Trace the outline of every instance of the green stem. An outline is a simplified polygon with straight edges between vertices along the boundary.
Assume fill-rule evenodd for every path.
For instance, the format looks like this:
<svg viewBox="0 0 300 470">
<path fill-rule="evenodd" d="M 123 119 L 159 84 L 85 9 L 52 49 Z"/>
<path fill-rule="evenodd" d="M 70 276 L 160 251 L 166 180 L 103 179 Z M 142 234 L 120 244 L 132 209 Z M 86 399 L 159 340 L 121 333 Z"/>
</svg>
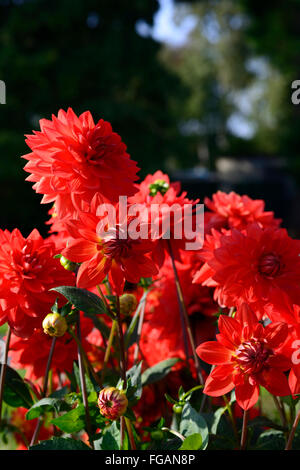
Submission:
<svg viewBox="0 0 300 470">
<path fill-rule="evenodd" d="M 132 450 L 136 450 L 136 446 L 133 434 L 132 429 L 131 421 L 126 417 L 124 417 L 125 422 L 127 429 L 130 443 L 131 447 Z"/>
<path fill-rule="evenodd" d="M 227 398 L 226 395 L 223 395 L 224 402 L 225 402 L 228 413 L 232 424 L 232 426 L 237 443 L 239 442 L 239 437 L 237 429 L 236 422 L 234 415 L 232 411 L 232 407 L 230 402 Z"/>
<path fill-rule="evenodd" d="M 290 434 L 288 438 L 288 440 L 287 444 L 285 448 L 285 450 L 291 450 L 294 437 L 299 423 L 300 417 L 300 410 L 299 410 L 294 421 Z"/>
<path fill-rule="evenodd" d="M 43 385 L 41 398 L 42 398 L 46 397 L 47 393 L 49 374 L 51 366 L 53 356 L 56 342 L 56 337 L 53 337 L 52 340 L 51 347 L 49 353 L 46 367 L 45 372 Z M 41 426 L 42 426 L 43 418 L 44 417 L 40 416 L 37 423 L 35 430 L 30 443 L 30 446 L 34 446 L 37 441 Z"/>
<path fill-rule="evenodd" d="M 196 350 L 195 344 L 192 332 L 188 314 L 186 308 L 183 296 L 183 294 L 176 266 L 172 248 L 170 241 L 168 239 L 168 246 L 175 278 L 176 289 L 177 293 L 179 306 L 183 321 L 183 334 L 187 333 L 190 343 L 193 355 L 195 365 L 199 382 L 202 386 L 204 384 L 204 380 L 202 375 L 200 363 L 197 355 Z"/>
<path fill-rule="evenodd" d="M 241 439 L 240 450 L 244 450 L 246 449 L 247 439 L 247 431 L 248 415 L 248 411 L 246 410 L 244 410 L 243 419 L 242 432 Z"/>
<path fill-rule="evenodd" d="M 114 337 L 117 326 L 117 324 L 118 324 L 116 320 L 113 320 L 110 333 L 107 344 L 105 352 L 105 354 L 102 371 L 101 377 L 102 375 L 102 381 L 104 382 L 105 375 L 106 369 L 110 356 L 111 349 L 113 342 Z"/>
<path fill-rule="evenodd" d="M 5 379 L 7 367 L 7 363 L 9 347 L 11 336 L 11 331 L 10 326 L 8 326 L 7 335 L 5 343 L 4 355 L 1 369 L 0 384 L 0 424 L 1 426 L 2 414 L 2 408 L 4 391 Z"/>
<path fill-rule="evenodd" d="M 89 438 L 90 445 L 94 450 L 94 444 L 92 439 L 91 422 L 89 410 L 87 390 L 86 386 L 85 375 L 85 371 L 83 357 L 82 352 L 80 347 L 78 345 L 78 361 L 80 380 L 82 395 L 84 407 L 85 409 L 86 427 Z M 81 342 L 80 316 L 78 317 L 77 322 L 77 336 L 81 344 Z"/>
<path fill-rule="evenodd" d="M 87 355 L 83 347 L 81 342 L 75 333 L 75 331 L 74 333 L 70 327 L 68 330 L 69 333 L 75 341 L 77 345 L 77 346 L 80 350 L 84 361 L 86 365 L 90 371 L 94 379 L 101 388 L 103 387 L 102 382 L 100 378 L 95 371 L 90 361 L 89 360 Z"/>
</svg>

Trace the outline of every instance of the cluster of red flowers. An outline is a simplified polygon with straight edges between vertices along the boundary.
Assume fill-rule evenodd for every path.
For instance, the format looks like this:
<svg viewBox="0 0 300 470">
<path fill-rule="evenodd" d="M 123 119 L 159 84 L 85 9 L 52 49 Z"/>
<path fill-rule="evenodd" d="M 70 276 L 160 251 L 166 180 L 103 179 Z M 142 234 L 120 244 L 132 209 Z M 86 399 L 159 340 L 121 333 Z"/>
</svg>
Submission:
<svg viewBox="0 0 300 470">
<path fill-rule="evenodd" d="M 102 120 L 95 124 L 89 111 L 77 117 L 71 108 L 40 122 L 41 131 L 28 136 L 26 141 L 32 152 L 23 157 L 28 161 L 25 167 L 37 193 L 43 194 L 42 203 L 52 203 L 49 237 L 44 240 L 35 229 L 26 239 L 16 228 L 12 233 L 0 230 L 0 325 L 8 322 L 13 333 L 9 353 L 13 367 L 26 368 L 27 379 L 38 380 L 44 373 L 52 340 L 43 333 L 42 320 L 50 311 L 56 296 L 50 288 L 67 285 L 96 291 L 96 286 L 106 292 L 102 281 L 108 282 L 114 294 L 121 295 L 127 282 L 135 286 L 136 297 L 141 297 L 137 285 L 142 278 L 152 278 L 152 285 L 147 296 L 139 353 L 146 367 L 172 357 L 183 359 L 173 367 L 173 381 L 177 384 L 183 369 L 188 363 L 192 376 L 197 377 L 191 345 L 186 342 L 184 324 L 177 298 L 178 290 L 174 275 L 175 271 L 183 293 L 183 299 L 200 359 L 214 366 L 206 380 L 204 393 L 217 398 L 235 389 L 238 404 L 244 409 L 250 409 L 258 400 L 260 385 L 274 395 L 282 396 L 300 393 L 300 366 L 292 358 L 300 331 L 300 241 L 292 239 L 272 212 L 265 212 L 263 201 L 219 191 L 204 202 L 206 206 L 203 248 L 187 252 L 185 242 L 191 239 L 184 234 L 179 239 L 175 234 L 176 225 L 182 222 L 187 213 L 193 218 L 196 201 L 189 200 L 178 183 L 171 183 L 167 175 L 159 171 L 137 183 L 137 166 L 127 153 L 125 145 L 108 123 Z M 83 345 L 96 369 L 100 369 L 103 362 L 103 339 L 90 320 L 81 315 Z M 67 332 L 57 343 L 52 368 L 57 374 L 54 386 L 63 371 L 71 371 L 77 353 L 77 344 Z M 58 253 L 77 265 L 77 275 L 64 269 L 57 257 Z M 158 403 L 155 389 L 149 387 L 145 397 Z M 124 214 L 119 196 L 128 196 L 128 213 Z M 108 205 L 114 209 L 115 218 L 107 218 L 103 210 Z M 136 237 L 131 222 L 135 230 L 146 233 L 147 237 Z M 133 216 L 127 214 L 137 205 L 141 209 Z M 148 220 L 149 211 L 155 213 L 154 219 Z M 136 410 L 144 410 L 142 400 Z M 129 349 L 128 363 L 133 359 Z M 165 390 L 159 389 L 162 397 Z"/>
</svg>

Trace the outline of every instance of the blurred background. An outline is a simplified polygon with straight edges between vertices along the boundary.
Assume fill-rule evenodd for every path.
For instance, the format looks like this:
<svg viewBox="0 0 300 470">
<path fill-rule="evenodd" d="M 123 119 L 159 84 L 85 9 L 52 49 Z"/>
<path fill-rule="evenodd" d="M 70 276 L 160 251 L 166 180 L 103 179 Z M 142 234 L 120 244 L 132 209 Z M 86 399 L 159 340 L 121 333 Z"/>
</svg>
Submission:
<svg viewBox="0 0 300 470">
<path fill-rule="evenodd" d="M 111 122 L 115 131 L 122 136 L 132 157 L 141 167 L 140 177 L 159 169 L 169 172 L 173 179 L 179 179 L 190 196 L 205 197 L 218 189 L 235 191 L 256 198 L 265 198 L 268 211 L 273 209 L 293 236 L 300 236 L 300 215 L 298 209 L 300 202 L 300 105 L 291 104 L 292 82 L 300 78 L 300 0 L 273 1 L 249 0 L 50 0 L 0 0 L 0 79 L 6 83 L 6 105 L 0 105 L 0 229 L 19 227 L 25 236 L 36 226 L 45 235 L 47 230 L 44 225 L 49 207 L 40 205 L 41 197 L 32 191 L 31 184 L 25 182 L 24 161 L 19 157 L 29 151 L 24 142 L 24 135 L 38 128 L 38 120 L 71 106 L 77 114 L 89 109 L 96 119 L 103 118 Z"/>
</svg>

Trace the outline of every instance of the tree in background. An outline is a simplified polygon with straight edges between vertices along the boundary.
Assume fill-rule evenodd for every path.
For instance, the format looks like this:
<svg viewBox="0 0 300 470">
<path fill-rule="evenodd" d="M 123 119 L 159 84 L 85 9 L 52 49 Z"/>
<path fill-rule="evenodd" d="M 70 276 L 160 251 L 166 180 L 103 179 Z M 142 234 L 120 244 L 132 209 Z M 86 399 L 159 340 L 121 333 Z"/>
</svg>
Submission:
<svg viewBox="0 0 300 470">
<path fill-rule="evenodd" d="M 185 101 L 176 103 L 181 119 L 181 129 L 187 138 L 190 146 L 197 152 L 202 164 L 206 162 L 210 169 L 214 169 L 215 158 L 219 155 L 249 156 L 254 155 L 289 155 L 289 151 L 286 147 L 286 123 L 291 124 L 290 80 L 291 74 L 287 74 L 279 61 L 272 61 L 267 47 L 256 47 L 260 44 L 260 37 L 255 36 L 258 24 L 265 33 L 276 51 L 276 43 L 286 36 L 282 30 L 285 23 L 285 16 L 281 20 L 281 29 L 277 31 L 275 27 L 267 34 L 268 25 L 255 9 L 250 7 L 253 2 L 226 0 L 220 2 L 212 0 L 200 0 L 188 4 L 176 6 L 175 18 L 179 23 L 188 16 L 194 17 L 194 27 L 185 44 L 180 47 L 165 45 L 161 54 L 162 60 L 173 72 L 178 74 L 189 91 L 189 96 Z M 273 16 L 280 20 L 280 7 L 276 4 Z M 295 66 L 291 65 L 291 69 L 295 75 Z M 266 12 L 270 12 L 269 8 L 261 8 Z M 245 8 L 246 2 L 250 8 Z"/>
<path fill-rule="evenodd" d="M 151 37 L 143 38 L 136 32 L 136 24 L 141 18 L 150 25 L 159 6 L 157 0 L 52 0 L 36 0 L 10 1 L 0 0 L 0 77 L 7 85 L 7 105 L 0 107 L 0 153 L 1 157 L 0 198 L 9 201 L 1 211 L 1 224 L 9 228 L 17 224 L 29 231 L 34 223 L 41 229 L 43 225 L 39 213 L 39 197 L 33 196 L 29 183 L 23 183 L 24 175 L 20 156 L 27 152 L 22 135 L 38 128 L 39 118 L 48 118 L 60 108 L 71 106 L 78 114 L 88 109 L 96 116 L 112 122 L 113 127 L 123 138 L 133 159 L 138 161 L 144 172 L 163 166 L 164 158 L 174 154 L 178 156 L 184 147 L 176 127 L 176 116 L 169 112 L 168 102 L 170 97 L 175 96 L 179 99 L 184 99 L 184 91 L 179 78 L 166 68 L 157 58 L 160 47 Z"/>
</svg>

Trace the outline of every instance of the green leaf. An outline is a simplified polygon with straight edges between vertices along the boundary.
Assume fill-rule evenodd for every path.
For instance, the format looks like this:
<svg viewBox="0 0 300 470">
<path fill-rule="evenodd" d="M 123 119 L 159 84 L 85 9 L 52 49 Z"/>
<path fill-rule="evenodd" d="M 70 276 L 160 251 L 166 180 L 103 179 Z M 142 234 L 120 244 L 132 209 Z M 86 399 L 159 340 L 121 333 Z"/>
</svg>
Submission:
<svg viewBox="0 0 300 470">
<path fill-rule="evenodd" d="M 132 319 L 128 328 L 124 336 L 124 344 L 126 349 L 127 349 L 134 344 L 137 340 L 137 336 L 139 320 L 139 316 L 140 312 L 138 308 L 135 314 Z"/>
<path fill-rule="evenodd" d="M 96 441 L 94 441 L 95 449 L 96 450 L 119 450 L 120 448 L 120 431 L 118 427 L 116 422 L 114 422 L 107 428 L 106 428 L 101 438 Z"/>
<path fill-rule="evenodd" d="M 69 392 L 69 387 L 67 386 L 65 386 L 60 389 L 56 390 L 48 397 L 53 398 L 63 399 Z"/>
<path fill-rule="evenodd" d="M 109 314 L 107 309 L 100 297 L 95 294 L 84 289 L 71 286 L 62 286 L 51 289 L 61 294 L 69 300 L 77 309 L 89 314 L 95 315 L 96 314 Z"/>
<path fill-rule="evenodd" d="M 14 369 L 7 365 L 6 370 L 4 388 L 3 400 L 9 405 L 13 407 L 23 407 L 28 408 L 33 405 L 33 400 L 30 393 L 27 385 L 20 376 Z M 0 370 L 1 372 L 2 365 L 0 365 Z"/>
<path fill-rule="evenodd" d="M 274 430 L 270 430 L 263 432 L 259 437 L 255 448 L 257 449 L 255 450 L 284 450 L 285 446 L 285 437 L 283 432 L 282 431 Z"/>
<path fill-rule="evenodd" d="M 142 360 L 139 364 L 135 365 L 130 369 L 126 372 L 127 381 L 128 381 L 127 387 L 127 391 L 126 395 L 130 405 L 132 406 L 134 404 L 139 400 L 142 394 L 142 389 L 141 372 Z"/>
<path fill-rule="evenodd" d="M 180 424 L 180 432 L 185 438 L 193 434 L 200 434 L 202 438 L 202 444 L 201 448 L 204 449 L 208 446 L 208 437 L 209 433 L 207 424 L 205 420 L 202 415 L 195 410 L 189 403 L 186 403 L 183 408 L 181 421 Z"/>
<path fill-rule="evenodd" d="M 29 450 L 92 450 L 88 446 L 81 441 L 69 438 L 62 438 L 54 437 L 52 439 L 40 442 L 40 443 L 34 446 L 29 447 Z"/>
<path fill-rule="evenodd" d="M 80 431 L 85 428 L 85 411 L 84 406 L 80 404 L 80 405 L 68 412 L 52 420 L 51 423 L 53 424 L 66 433 L 75 433 Z"/>
<path fill-rule="evenodd" d="M 202 438 L 201 434 L 194 433 L 196 434 L 192 434 L 185 438 L 185 439 L 179 450 L 198 450 L 201 448 L 202 444 Z"/>
<path fill-rule="evenodd" d="M 50 411 L 56 411 L 57 413 L 61 411 L 65 411 L 70 409 L 69 405 L 66 402 L 59 398 L 54 398 L 48 397 L 40 400 L 33 405 L 28 411 L 26 415 L 26 420 L 31 420 L 36 418 L 40 416 L 40 415 Z"/>
<path fill-rule="evenodd" d="M 271 428 L 282 431 L 286 431 L 288 429 L 274 422 L 268 418 L 263 416 L 258 416 L 251 420 L 248 424 L 249 427 L 257 427 L 259 426 L 264 428 L 266 427 Z"/>
<path fill-rule="evenodd" d="M 211 426 L 211 433 L 216 435 L 217 434 L 217 430 L 221 419 L 224 413 L 225 413 L 227 409 L 226 405 L 225 407 L 221 407 L 216 410 L 213 415 L 213 418 Z"/>
<path fill-rule="evenodd" d="M 148 368 L 147 370 L 143 372 L 142 377 L 142 384 L 143 386 L 151 384 L 158 381 L 162 379 L 167 375 L 169 374 L 172 368 L 176 363 L 180 361 L 180 359 L 178 358 L 172 358 L 160 362 L 152 367 Z"/>
</svg>

